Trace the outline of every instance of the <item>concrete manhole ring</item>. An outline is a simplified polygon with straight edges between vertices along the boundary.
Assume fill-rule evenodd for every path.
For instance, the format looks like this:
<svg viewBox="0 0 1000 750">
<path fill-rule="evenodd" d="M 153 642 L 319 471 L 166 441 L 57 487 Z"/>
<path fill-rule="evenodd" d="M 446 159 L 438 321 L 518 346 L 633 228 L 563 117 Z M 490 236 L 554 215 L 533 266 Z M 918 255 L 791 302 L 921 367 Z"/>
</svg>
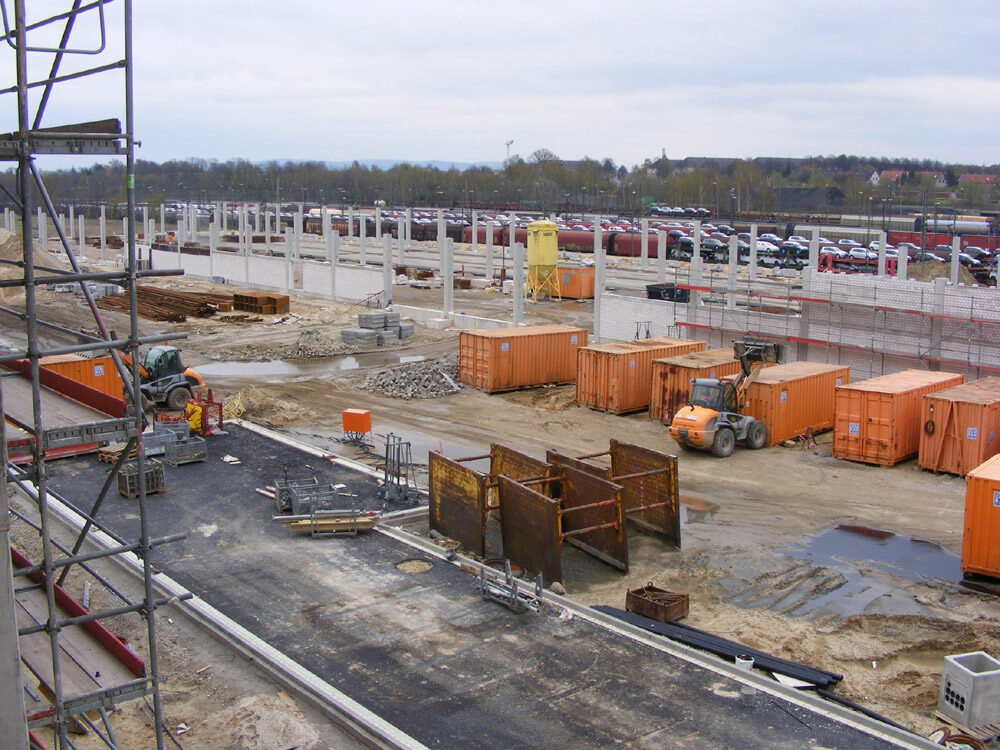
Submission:
<svg viewBox="0 0 1000 750">
<path fill-rule="evenodd" d="M 410 574 L 426 572 L 433 567 L 433 563 L 427 560 L 413 559 L 408 559 L 396 563 L 396 568 L 402 572 Z"/>
</svg>

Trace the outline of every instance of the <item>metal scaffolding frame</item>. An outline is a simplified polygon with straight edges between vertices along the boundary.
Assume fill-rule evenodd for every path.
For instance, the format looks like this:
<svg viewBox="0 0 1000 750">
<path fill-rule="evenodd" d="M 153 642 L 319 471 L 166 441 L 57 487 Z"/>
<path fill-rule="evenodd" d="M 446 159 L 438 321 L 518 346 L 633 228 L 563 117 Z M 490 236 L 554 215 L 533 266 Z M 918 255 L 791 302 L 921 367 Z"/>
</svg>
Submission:
<svg viewBox="0 0 1000 750">
<path fill-rule="evenodd" d="M 42 419 L 39 359 L 47 355 L 109 350 L 129 398 L 138 391 L 140 382 L 138 348 L 155 338 L 140 338 L 136 302 L 136 278 L 149 275 L 172 275 L 180 272 L 137 272 L 135 231 L 132 29 L 132 0 L 69 0 L 63 12 L 30 8 L 43 16 L 30 18 L 26 0 L 0 0 L 4 39 L 15 60 L 16 85 L 0 90 L 0 94 L 16 98 L 17 129 L 0 136 L 0 160 L 16 163 L 16 188 L 0 187 L 20 218 L 21 261 L 3 261 L 24 272 L 0 284 L 24 288 L 24 309 L 0 307 L 0 314 L 23 324 L 27 348 L 0 356 L 0 364 L 27 359 L 32 401 L 31 464 L 23 471 L 8 460 L 6 424 L 0 419 L 0 440 L 4 469 L 5 510 L 0 526 L 3 546 L 0 599 L 0 731 L 7 747 L 28 749 L 28 731 L 20 667 L 19 638 L 43 631 L 48 636 L 53 682 L 48 688 L 53 709 L 44 722 L 52 725 L 58 748 L 73 748 L 66 730 L 71 717 L 86 717 L 85 710 L 103 711 L 121 700 L 151 696 L 157 749 L 165 746 L 156 640 L 156 608 L 169 601 L 155 599 L 149 550 L 182 537 L 154 539 L 149 529 L 142 434 L 146 419 L 139 408 L 132 417 L 79 426 L 80 434 L 92 434 L 99 423 L 102 439 L 125 440 L 137 447 L 139 538 L 131 542 L 114 536 L 112 546 L 81 552 L 92 530 L 104 530 L 96 515 L 123 462 L 119 461 L 87 514 L 81 514 L 86 522 L 71 548 L 53 539 L 53 508 L 59 501 L 48 488 L 46 453 L 56 440 Z M 127 210 L 126 264 L 113 272 L 89 273 L 81 270 L 34 158 L 38 155 L 124 156 Z M 70 626 L 132 612 L 145 618 L 148 655 L 140 678 L 68 700 L 61 671 L 60 631 Z M 111 609 L 66 618 L 57 605 L 57 590 L 73 564 L 105 583 L 86 562 L 132 552 L 142 560 L 143 597 L 135 603 L 113 587 L 107 586 L 124 604 Z M 122 100 L 108 103 L 123 118 L 43 128 L 48 102 L 71 83 L 97 76 L 122 76 Z M 38 319 L 37 285 L 54 282 L 78 284 L 100 335 L 90 337 Z M 86 281 L 109 280 L 125 286 L 131 303 L 129 337 L 117 339 L 105 325 Z M 36 263 L 32 234 L 35 197 L 55 229 L 71 270 L 44 267 Z M 42 557 L 40 564 L 15 569 L 9 553 L 11 519 L 20 519 L 40 534 Z M 48 610 L 45 622 L 19 629 L 15 620 L 16 591 L 43 590 Z M 10 496 L 14 484 L 37 504 L 37 523 L 10 508 Z M 65 346 L 44 348 L 39 334 L 42 327 L 72 335 L 77 341 Z M 109 747 L 117 747 L 105 717 L 105 735 L 87 718 L 82 718 Z M 110 41 L 121 28 L 121 55 Z M 90 30 L 73 34 L 78 24 L 90 23 Z M 127 368 L 121 352 L 131 354 L 131 369 Z M 31 71 L 45 67 L 45 73 L 33 76 Z M 3 387 L 0 379 L 0 409 L 3 404 Z M 34 575 L 34 585 L 22 576 Z"/>
</svg>

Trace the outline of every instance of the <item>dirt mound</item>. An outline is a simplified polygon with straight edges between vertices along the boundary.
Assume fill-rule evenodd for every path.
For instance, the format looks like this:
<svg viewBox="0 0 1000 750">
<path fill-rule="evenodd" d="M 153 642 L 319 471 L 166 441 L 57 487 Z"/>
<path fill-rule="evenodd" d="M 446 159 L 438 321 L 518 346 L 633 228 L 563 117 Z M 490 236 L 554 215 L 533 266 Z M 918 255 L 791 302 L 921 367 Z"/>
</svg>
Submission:
<svg viewBox="0 0 1000 750">
<path fill-rule="evenodd" d="M 237 750 L 255 750 L 259 748 L 297 748 L 301 750 L 311 750 L 319 747 L 319 736 L 313 728 L 301 721 L 301 713 L 290 699 L 286 700 L 264 695 L 246 697 L 226 712 L 204 723 L 209 725 L 218 722 L 232 743 L 228 746 Z M 191 739 L 196 739 L 197 728 L 191 734 Z"/>
<path fill-rule="evenodd" d="M 256 386 L 248 386 L 226 401 L 224 407 L 227 415 L 244 419 L 272 427 L 284 427 L 307 419 L 311 416 L 311 412 L 291 401 L 279 398 Z"/>
<path fill-rule="evenodd" d="M 511 392 L 502 394 L 502 397 L 509 401 L 536 408 L 540 408 L 552 411 L 559 411 L 569 408 L 575 404 L 576 395 L 575 386 L 546 386 L 544 387 Z"/>
<path fill-rule="evenodd" d="M 950 264 L 932 260 L 911 263 L 907 264 L 907 279 L 927 282 L 937 278 L 950 278 Z M 960 265 L 958 279 L 959 283 L 970 285 L 977 284 L 976 278 L 964 267 Z"/>
<path fill-rule="evenodd" d="M 4 229 L 0 229 L 0 259 L 7 261 L 19 261 L 23 259 L 23 251 L 21 235 L 10 232 Z M 68 269 L 69 265 L 66 260 L 44 250 L 36 240 L 33 244 L 33 261 L 36 267 L 43 266 Z M 6 280 L 23 277 L 23 272 L 21 268 L 4 263 L 0 267 L 0 279 Z M 23 289 L 16 287 L 0 288 L 0 299 L 11 300 L 23 297 Z M 53 275 L 45 271 L 39 270 L 35 274 L 40 277 Z"/>
</svg>

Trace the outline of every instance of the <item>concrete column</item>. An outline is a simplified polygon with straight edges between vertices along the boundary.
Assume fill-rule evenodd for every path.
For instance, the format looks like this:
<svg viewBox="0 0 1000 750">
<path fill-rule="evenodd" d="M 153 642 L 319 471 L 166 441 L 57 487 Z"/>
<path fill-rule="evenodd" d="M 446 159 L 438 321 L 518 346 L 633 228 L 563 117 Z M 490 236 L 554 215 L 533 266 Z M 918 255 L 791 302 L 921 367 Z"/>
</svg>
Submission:
<svg viewBox="0 0 1000 750">
<path fill-rule="evenodd" d="M 68 206 L 68 218 L 67 231 L 68 229 L 67 239 L 72 240 L 75 230 L 75 209 L 73 205 Z M 144 219 L 143 226 L 146 227 L 145 217 L 146 219 L 146 210 L 144 206 L 143 211 L 143 215 Z"/>
<path fill-rule="evenodd" d="M 381 225 L 381 217 L 382 215 L 380 207 L 376 207 L 374 213 L 375 224 L 374 229 L 374 236 L 376 240 L 380 240 L 382 236 Z"/>
<path fill-rule="evenodd" d="M 729 238 L 729 254 L 727 268 L 728 273 L 727 278 L 727 282 L 726 305 L 727 309 L 736 309 L 736 290 L 738 270 L 738 239 L 734 233 Z"/>
<path fill-rule="evenodd" d="M 227 232 L 229 229 L 229 207 L 226 202 L 222 202 L 220 212 L 222 217 L 221 224 L 222 232 Z"/>
<path fill-rule="evenodd" d="M 478 210 L 471 210 L 471 229 L 472 233 L 471 240 L 471 249 L 474 253 L 478 252 Z"/>
<path fill-rule="evenodd" d="M 81 214 L 77 217 L 78 227 L 77 235 L 78 237 L 78 251 L 79 259 L 85 259 L 86 253 L 85 219 L 85 216 Z"/>
<path fill-rule="evenodd" d="M 933 316 L 931 322 L 931 329 L 930 346 L 927 352 L 927 363 L 928 369 L 936 371 L 940 370 L 941 346 L 943 335 L 945 307 L 945 292 L 947 280 L 943 278 L 935 278 L 933 282 Z"/>
<path fill-rule="evenodd" d="M 127 258 L 128 248 L 128 224 L 127 217 L 123 217 L 121 221 L 122 229 L 123 251 L 123 255 Z"/>
<path fill-rule="evenodd" d="M 493 236 L 494 226 L 491 222 L 486 225 L 485 272 L 487 282 L 491 283 L 494 277 L 494 241 Z"/>
<path fill-rule="evenodd" d="M 814 227 L 811 232 L 809 247 L 808 270 L 813 271 L 818 270 L 819 246 L 819 227 Z"/>
<path fill-rule="evenodd" d="M 757 224 L 752 223 L 750 227 L 750 245 L 748 269 L 748 278 L 752 280 L 757 276 L 757 251 L 758 229 Z"/>
<path fill-rule="evenodd" d="M 105 262 L 106 258 L 106 206 L 100 206 L 99 225 L 99 242 L 101 262 Z"/>
<path fill-rule="evenodd" d="M 405 208 L 405 239 L 404 244 L 407 250 L 409 249 L 412 243 L 412 208 Z"/>
<path fill-rule="evenodd" d="M 701 251 L 701 220 L 696 220 L 693 235 L 694 244 L 693 253 L 693 257 L 692 262 L 695 259 L 701 259 L 700 249 Z"/>
<path fill-rule="evenodd" d="M 214 271 L 214 257 L 218 249 L 219 232 L 218 231 L 218 224 L 213 221 L 209 223 L 208 229 L 209 249 L 209 275 L 210 279 L 215 276 Z"/>
<path fill-rule="evenodd" d="M 259 233 L 260 231 L 261 209 L 260 204 L 253 204 L 254 230 L 255 233 Z"/>
<path fill-rule="evenodd" d="M 906 252 L 899 252 L 897 258 L 896 277 L 903 280 L 907 280 L 908 262 L 909 254 L 907 250 Z"/>
<path fill-rule="evenodd" d="M 4 207 L 4 229 L 11 232 L 10 219 L 10 211 L 8 207 Z"/>
<path fill-rule="evenodd" d="M 959 270 L 960 264 L 959 259 L 959 255 L 961 251 L 959 235 L 954 235 L 952 242 L 950 270 L 950 280 L 953 285 L 959 284 Z"/>
<path fill-rule="evenodd" d="M 704 264 L 699 253 L 696 252 L 689 265 L 689 284 L 692 286 L 703 286 L 704 278 Z M 700 292 L 693 289 L 690 292 L 688 321 L 696 321 L 696 317 L 697 309 L 700 304 Z M 696 251 L 698 248 L 697 241 L 695 245 Z"/>
<path fill-rule="evenodd" d="M 145 226 L 146 242 L 151 246 L 155 240 L 156 230 L 156 224 L 155 219 L 150 218 L 147 222 Z"/>
<path fill-rule="evenodd" d="M 325 244 L 331 228 L 331 223 L 330 214 L 325 205 L 320 207 L 321 213 L 321 236 Z"/>
<path fill-rule="evenodd" d="M 270 212 L 265 213 L 264 223 L 265 250 L 267 255 L 272 255 L 271 240 Z"/>
<path fill-rule="evenodd" d="M 329 295 L 331 300 L 336 300 L 336 275 L 339 251 L 339 232 L 331 231 L 327 237 L 326 246 L 327 258 L 329 262 L 330 280 L 330 291 Z"/>
<path fill-rule="evenodd" d="M 666 233 L 661 230 L 657 232 L 657 283 L 664 283 L 666 279 Z"/>
<path fill-rule="evenodd" d="M 877 276 L 883 277 L 887 274 L 886 263 L 886 251 L 887 237 L 885 231 L 880 231 L 878 235 L 879 237 L 878 263 Z"/>
<path fill-rule="evenodd" d="M 509 232 L 507 247 L 511 249 L 511 253 L 516 240 L 516 214 L 511 211 L 508 230 Z"/>
<path fill-rule="evenodd" d="M 197 207 L 193 204 L 187 204 L 191 240 L 194 242 L 197 241 L 197 213 L 198 215 Z"/>
<path fill-rule="evenodd" d="M 213 206 L 213 221 L 218 229 L 221 225 L 221 217 L 222 211 L 221 211 L 219 203 L 215 203 Z"/>
<path fill-rule="evenodd" d="M 388 306 L 392 304 L 393 298 L 392 292 L 395 275 L 392 263 L 392 254 L 391 237 L 389 233 L 382 235 L 383 249 L 383 279 L 385 287 L 385 305 Z"/>
<path fill-rule="evenodd" d="M 640 266 L 642 270 L 646 270 L 648 267 L 649 251 L 649 218 L 643 218 L 640 223 L 642 235 L 641 240 L 641 257 Z"/>
<path fill-rule="evenodd" d="M 353 230 L 354 217 L 353 208 L 349 207 L 347 211 L 347 237 L 352 237 L 354 233 Z"/>
<path fill-rule="evenodd" d="M 366 264 L 366 253 L 367 227 L 365 217 L 361 214 L 359 214 L 358 232 L 359 240 L 360 264 L 364 267 Z"/>
<path fill-rule="evenodd" d="M 165 223 L 165 206 L 161 203 L 159 208 L 160 220 L 160 234 L 166 234 Z"/>
<path fill-rule="evenodd" d="M 525 257 L 524 245 L 515 242 L 511 247 L 513 270 L 512 298 L 513 302 L 513 324 L 517 326 L 522 325 L 523 321 L 525 288 L 525 275 L 524 271 Z"/>
<path fill-rule="evenodd" d="M 436 226 L 436 238 L 439 245 L 443 242 L 446 235 L 446 226 L 443 209 L 437 209 Z"/>
<path fill-rule="evenodd" d="M 141 207 L 142 217 L 141 226 L 143 229 L 144 235 L 149 223 L 148 221 L 149 217 L 148 206 L 144 205 Z M 70 219 L 72 222 L 72 207 L 70 207 Z M 146 242 L 150 242 L 152 241 L 149 237 L 145 237 Z"/>
<path fill-rule="evenodd" d="M 595 257 L 595 263 L 596 261 L 596 256 L 602 245 L 602 225 L 597 221 L 595 221 L 593 231 L 594 234 L 593 239 L 593 250 Z"/>
<path fill-rule="evenodd" d="M 449 253 L 449 248 L 447 243 L 442 243 L 440 237 L 437 244 L 439 249 L 440 274 L 442 278 L 443 286 L 443 317 L 450 317 L 454 311 L 454 275 L 453 260 Z"/>
<path fill-rule="evenodd" d="M 296 259 L 301 258 L 301 242 L 304 231 L 304 220 L 303 207 L 300 203 L 294 218 L 294 241 L 295 239 L 294 256 Z"/>
<path fill-rule="evenodd" d="M 176 228 L 176 235 L 177 251 L 179 256 L 182 247 L 186 240 L 185 226 L 183 220 L 178 220 Z"/>
<path fill-rule="evenodd" d="M 606 280 L 606 254 L 600 246 L 600 230 L 596 228 L 595 233 L 594 262 L 595 266 L 595 279 L 593 313 L 593 320 L 592 343 L 600 343 L 600 331 L 602 304 L 601 298 L 605 290 Z M 596 223 L 596 227 L 601 226 Z"/>
<path fill-rule="evenodd" d="M 36 207 L 37 240 L 42 244 L 47 228 L 47 222 L 41 206 Z M 47 247 L 44 243 L 42 247 Z"/>
<path fill-rule="evenodd" d="M 397 219 L 397 243 L 398 263 L 401 267 L 405 265 L 404 253 L 405 243 L 405 234 L 406 228 L 404 223 L 404 219 L 401 217 Z"/>
<path fill-rule="evenodd" d="M 285 278 L 285 292 L 291 296 L 294 286 L 294 269 L 292 257 L 290 253 L 286 253 L 284 258 Z M 293 228 L 290 232 L 294 232 Z"/>
</svg>

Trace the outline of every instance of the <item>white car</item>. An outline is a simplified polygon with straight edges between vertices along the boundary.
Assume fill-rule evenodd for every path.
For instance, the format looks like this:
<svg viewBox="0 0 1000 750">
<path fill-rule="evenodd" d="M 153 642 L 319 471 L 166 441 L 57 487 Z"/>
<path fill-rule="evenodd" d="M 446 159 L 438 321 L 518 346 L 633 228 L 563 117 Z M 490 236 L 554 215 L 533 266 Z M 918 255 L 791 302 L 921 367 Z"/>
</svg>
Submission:
<svg viewBox="0 0 1000 750">
<path fill-rule="evenodd" d="M 851 247 L 851 248 L 848 252 L 849 257 L 856 260 L 874 260 L 878 258 L 878 253 L 869 250 L 861 246 Z"/>
<path fill-rule="evenodd" d="M 847 247 L 862 247 L 861 243 L 855 241 L 855 240 L 847 238 L 843 238 L 837 241 L 838 246 Z"/>
<path fill-rule="evenodd" d="M 834 256 L 837 259 L 843 259 L 849 257 L 848 251 L 838 247 L 829 245 L 820 248 L 820 255 L 827 254 Z"/>
</svg>

